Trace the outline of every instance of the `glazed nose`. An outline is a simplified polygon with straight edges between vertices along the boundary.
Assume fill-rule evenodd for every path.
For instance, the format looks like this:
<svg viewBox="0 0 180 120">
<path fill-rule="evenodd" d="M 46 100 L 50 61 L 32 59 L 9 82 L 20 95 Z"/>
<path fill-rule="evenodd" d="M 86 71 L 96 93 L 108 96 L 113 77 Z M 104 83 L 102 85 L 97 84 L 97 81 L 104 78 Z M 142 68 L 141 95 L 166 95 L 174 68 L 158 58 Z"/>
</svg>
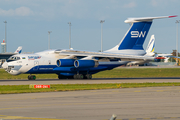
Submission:
<svg viewBox="0 0 180 120">
<path fill-rule="evenodd" d="M 6 63 L 5 61 L 2 65 L 2 68 L 7 69 L 8 67 L 7 61 Z"/>
</svg>

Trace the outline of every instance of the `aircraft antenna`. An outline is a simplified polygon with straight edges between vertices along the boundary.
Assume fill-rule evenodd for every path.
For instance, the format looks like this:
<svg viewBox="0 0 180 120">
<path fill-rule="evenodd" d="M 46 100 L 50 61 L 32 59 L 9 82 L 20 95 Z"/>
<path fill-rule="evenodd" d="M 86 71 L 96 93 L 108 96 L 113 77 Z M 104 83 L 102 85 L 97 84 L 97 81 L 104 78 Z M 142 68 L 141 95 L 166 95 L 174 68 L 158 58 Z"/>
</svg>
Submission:
<svg viewBox="0 0 180 120">
<path fill-rule="evenodd" d="M 71 22 L 68 22 L 69 26 L 69 49 L 71 49 Z"/>
<path fill-rule="evenodd" d="M 100 21 L 101 25 L 101 52 L 103 52 L 103 24 L 105 21 L 106 20 L 102 20 Z"/>
</svg>

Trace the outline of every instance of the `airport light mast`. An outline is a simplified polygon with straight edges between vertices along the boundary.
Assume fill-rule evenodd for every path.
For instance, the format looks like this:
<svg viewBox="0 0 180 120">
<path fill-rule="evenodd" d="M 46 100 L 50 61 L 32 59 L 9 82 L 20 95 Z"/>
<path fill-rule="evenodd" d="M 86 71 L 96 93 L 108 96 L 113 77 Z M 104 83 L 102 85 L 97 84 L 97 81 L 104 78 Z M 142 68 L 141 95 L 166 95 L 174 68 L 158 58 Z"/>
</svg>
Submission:
<svg viewBox="0 0 180 120">
<path fill-rule="evenodd" d="M 105 21 L 106 20 L 102 20 L 100 21 L 101 25 L 101 52 L 103 52 L 103 24 Z"/>
<path fill-rule="evenodd" d="M 50 49 L 50 33 L 53 31 L 48 31 L 48 39 L 49 37 L 48 42 L 48 49 Z"/>
<path fill-rule="evenodd" d="M 6 31 L 6 27 L 7 21 L 4 21 L 5 25 L 5 54 L 7 51 L 7 42 Z"/>
<path fill-rule="evenodd" d="M 69 49 L 71 49 L 71 22 L 68 22 L 69 26 Z"/>
<path fill-rule="evenodd" d="M 175 22 L 177 25 L 177 30 L 176 43 L 176 64 L 178 67 L 178 24 L 180 21 L 180 20 L 176 20 L 176 22 Z"/>
</svg>

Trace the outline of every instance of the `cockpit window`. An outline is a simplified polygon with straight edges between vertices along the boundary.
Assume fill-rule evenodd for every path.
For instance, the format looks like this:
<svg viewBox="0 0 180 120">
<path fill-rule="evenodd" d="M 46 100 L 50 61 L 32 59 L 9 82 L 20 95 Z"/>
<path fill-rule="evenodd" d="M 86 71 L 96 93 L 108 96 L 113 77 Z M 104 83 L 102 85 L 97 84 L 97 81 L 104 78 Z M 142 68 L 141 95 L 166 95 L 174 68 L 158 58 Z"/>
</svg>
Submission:
<svg viewBox="0 0 180 120">
<path fill-rule="evenodd" d="M 11 56 L 7 61 L 8 62 L 19 60 L 20 60 L 20 57 L 15 56 Z"/>
</svg>

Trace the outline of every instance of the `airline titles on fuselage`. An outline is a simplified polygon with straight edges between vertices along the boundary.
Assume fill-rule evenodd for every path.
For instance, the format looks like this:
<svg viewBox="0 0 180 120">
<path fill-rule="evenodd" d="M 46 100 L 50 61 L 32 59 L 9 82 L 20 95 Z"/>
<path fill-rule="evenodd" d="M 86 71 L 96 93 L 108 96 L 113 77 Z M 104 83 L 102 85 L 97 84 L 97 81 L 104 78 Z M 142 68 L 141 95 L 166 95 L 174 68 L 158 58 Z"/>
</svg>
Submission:
<svg viewBox="0 0 180 120">
<path fill-rule="evenodd" d="M 42 57 L 40 56 L 28 56 L 28 60 L 32 60 L 39 59 Z"/>
</svg>

